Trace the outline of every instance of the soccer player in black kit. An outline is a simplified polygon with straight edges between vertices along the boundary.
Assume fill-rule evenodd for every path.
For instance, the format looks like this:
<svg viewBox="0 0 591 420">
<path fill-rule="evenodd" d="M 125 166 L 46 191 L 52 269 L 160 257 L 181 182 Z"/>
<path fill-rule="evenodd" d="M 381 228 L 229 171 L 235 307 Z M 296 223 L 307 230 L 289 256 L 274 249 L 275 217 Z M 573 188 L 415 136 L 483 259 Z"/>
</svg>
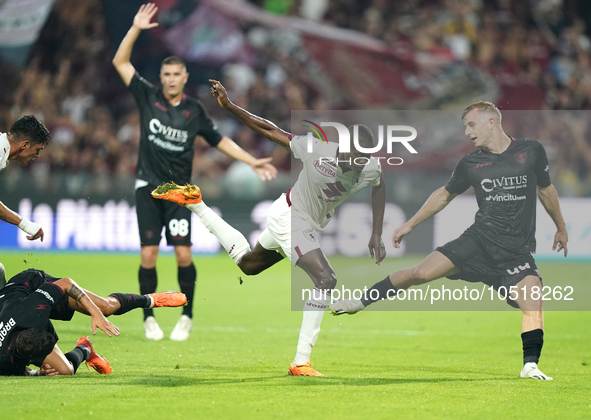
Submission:
<svg viewBox="0 0 591 420">
<path fill-rule="evenodd" d="M 122 41 L 113 60 L 113 64 L 126 85 L 135 97 L 140 113 L 141 134 L 139 155 L 136 173 L 136 207 L 141 243 L 141 265 L 139 271 L 140 290 L 142 294 L 155 292 L 157 285 L 156 262 L 158 254 L 162 228 L 165 227 L 167 243 L 173 245 L 178 266 L 178 279 L 181 291 L 190 299 L 170 336 L 171 340 L 182 341 L 187 340 L 193 321 L 192 307 L 196 278 L 196 272 L 191 253 L 191 212 L 183 207 L 153 198 L 150 193 L 160 184 L 172 181 L 181 186 L 190 182 L 196 136 L 201 136 L 211 145 L 233 158 L 249 164 L 264 181 L 276 177 L 277 170 L 269 163 L 272 158 L 256 159 L 238 146 L 230 139 L 220 134 L 198 100 L 187 96 L 182 92 L 189 76 L 183 61 L 177 57 L 168 57 L 162 63 L 160 75 L 162 90 L 155 87 L 139 75 L 130 61 L 132 48 L 141 31 L 159 26 L 151 21 L 158 9 L 152 2 L 141 6 L 134 19 L 132 26 Z M 159 340 L 165 337 L 150 309 L 144 311 L 144 327 L 146 339 Z"/>
<path fill-rule="evenodd" d="M 471 185 L 474 189 L 479 209 L 475 218 L 475 223 L 458 238 L 436 249 L 417 266 L 396 271 L 375 285 L 359 300 L 339 300 L 329 306 L 334 315 L 357 313 L 376 301 L 395 295 L 397 291 L 445 277 L 473 282 L 482 282 L 495 288 L 517 286 L 518 299 L 506 301 L 512 306 L 521 308 L 523 312 L 521 335 L 523 344 L 524 366 L 520 374 L 522 378 L 552 380 L 537 367 L 543 344 L 543 323 L 542 300 L 532 293 L 532 287 L 542 288 L 541 277 L 531 254 L 535 251 L 536 195 L 558 228 L 554 238 L 553 250 L 567 254 L 568 233 L 560 209 L 557 193 L 550 180 L 548 163 L 544 147 L 536 140 L 510 138 L 502 129 L 500 111 L 493 103 L 481 101 L 472 104 L 465 109 L 462 118 L 466 128 L 465 133 L 478 149 L 460 160 L 447 184 L 434 192 L 418 212 L 394 232 L 392 240 L 395 247 L 399 248 L 401 240 L 418 225 L 445 208 L 453 198 L 467 190 Z"/>
<path fill-rule="evenodd" d="M 178 292 L 167 292 L 144 295 L 114 293 L 104 298 L 80 287 L 71 278 L 57 278 L 37 269 L 28 269 L 12 277 L 5 287 L 0 290 L 0 376 L 38 376 L 73 375 L 83 361 L 100 373 L 105 374 L 111 373 L 111 368 L 107 360 L 96 354 L 88 337 L 80 337 L 74 349 L 64 355 L 56 344 L 59 338 L 50 320 L 70 321 L 77 311 L 90 316 L 94 335 L 99 328 L 109 336 L 119 334 L 118 328 L 105 318 L 110 315 L 120 315 L 137 308 L 172 307 L 181 306 L 187 302 L 186 296 Z M 42 368 L 35 370 L 28 368 L 31 363 Z"/>
</svg>

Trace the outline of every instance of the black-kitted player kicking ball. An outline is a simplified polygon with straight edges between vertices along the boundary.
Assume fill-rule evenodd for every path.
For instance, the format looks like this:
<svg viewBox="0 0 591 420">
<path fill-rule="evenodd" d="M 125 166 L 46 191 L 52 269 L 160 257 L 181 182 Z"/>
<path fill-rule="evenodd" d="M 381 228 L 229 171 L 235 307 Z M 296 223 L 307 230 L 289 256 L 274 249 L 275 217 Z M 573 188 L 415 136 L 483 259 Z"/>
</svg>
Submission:
<svg viewBox="0 0 591 420">
<path fill-rule="evenodd" d="M 568 235 L 559 204 L 557 192 L 550 180 L 548 161 L 542 144 L 536 140 L 511 138 L 503 131 L 500 111 L 493 103 L 481 101 L 472 104 L 465 109 L 462 117 L 465 127 L 465 133 L 478 149 L 460 160 L 447 184 L 434 192 L 418 212 L 394 232 L 392 240 L 394 246 L 399 249 L 401 240 L 417 226 L 445 208 L 457 196 L 473 186 L 479 208 L 474 223 L 458 238 L 436 249 L 417 266 L 396 271 L 374 285 L 361 300 L 340 300 L 329 305 L 333 314 L 356 313 L 377 301 L 395 295 L 397 291 L 445 277 L 473 282 L 482 282 L 497 289 L 516 287 L 518 294 L 515 300 L 508 298 L 508 304 L 523 310 L 522 332 L 524 366 L 520 374 L 521 378 L 552 380 L 537 367 L 543 344 L 544 330 L 542 301 L 540 293 L 542 282 L 532 254 L 536 250 L 535 231 L 537 196 L 556 225 L 557 231 L 554 238 L 553 250 L 567 254 Z"/>
</svg>

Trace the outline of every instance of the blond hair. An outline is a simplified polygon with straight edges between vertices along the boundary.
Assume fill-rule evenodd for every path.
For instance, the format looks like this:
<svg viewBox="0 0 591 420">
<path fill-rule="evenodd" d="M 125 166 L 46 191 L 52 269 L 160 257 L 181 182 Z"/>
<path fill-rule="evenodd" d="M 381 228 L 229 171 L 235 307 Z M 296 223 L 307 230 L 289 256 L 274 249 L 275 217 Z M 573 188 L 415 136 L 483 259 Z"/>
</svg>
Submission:
<svg viewBox="0 0 591 420">
<path fill-rule="evenodd" d="M 485 101 L 478 101 L 471 104 L 467 107 L 463 111 L 461 119 L 464 120 L 465 116 L 472 110 L 483 111 L 491 111 L 496 112 L 499 118 L 499 122 L 502 118 L 501 113 L 497 106 L 491 102 Z"/>
</svg>

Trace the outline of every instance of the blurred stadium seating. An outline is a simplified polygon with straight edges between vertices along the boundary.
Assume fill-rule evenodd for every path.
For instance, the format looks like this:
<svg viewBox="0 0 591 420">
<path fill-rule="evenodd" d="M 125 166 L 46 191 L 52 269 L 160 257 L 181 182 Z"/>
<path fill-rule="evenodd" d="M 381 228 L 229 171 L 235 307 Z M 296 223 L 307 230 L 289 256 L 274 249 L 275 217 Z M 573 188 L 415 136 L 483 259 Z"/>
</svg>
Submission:
<svg viewBox="0 0 591 420">
<path fill-rule="evenodd" d="M 252 190 L 261 198 L 274 196 L 290 184 L 288 156 L 269 142 L 257 137 L 223 113 L 208 94 L 207 78 L 221 79 L 236 102 L 290 130 L 290 110 L 355 109 L 460 109 L 475 99 L 493 100 L 503 109 L 584 110 L 591 109 L 591 42 L 589 38 L 590 4 L 573 0 L 460 0 L 411 0 L 402 2 L 347 0 L 263 0 L 247 2 L 227 1 L 158 0 L 160 27 L 141 35 L 131 60 L 141 74 L 157 84 L 160 60 L 174 52 L 187 58 L 191 75 L 187 92 L 200 97 L 222 131 L 258 156 L 273 155 L 284 174 L 279 181 Z M 45 120 L 54 138 L 39 160 L 25 169 L 11 164 L 0 180 L 3 189 L 11 193 L 27 190 L 73 197 L 96 196 L 130 199 L 139 137 L 137 106 L 109 63 L 141 2 L 110 0 L 56 0 L 24 67 L 1 61 L 0 127 L 5 131 L 16 117 L 32 112 Z M 591 196 L 591 141 L 587 132 L 588 118 L 564 117 L 558 125 L 532 125 L 523 135 L 540 138 L 549 150 L 555 182 L 562 196 Z M 203 144 L 197 148 L 193 175 L 209 197 L 221 196 L 229 191 L 223 177 L 232 162 L 225 156 Z M 449 175 L 449 166 L 437 173 L 424 157 L 413 165 L 413 174 L 421 177 L 426 193 Z M 462 138 L 449 138 L 441 151 L 462 149 Z M 509 135 L 521 128 L 509 122 L 506 127 Z"/>
</svg>

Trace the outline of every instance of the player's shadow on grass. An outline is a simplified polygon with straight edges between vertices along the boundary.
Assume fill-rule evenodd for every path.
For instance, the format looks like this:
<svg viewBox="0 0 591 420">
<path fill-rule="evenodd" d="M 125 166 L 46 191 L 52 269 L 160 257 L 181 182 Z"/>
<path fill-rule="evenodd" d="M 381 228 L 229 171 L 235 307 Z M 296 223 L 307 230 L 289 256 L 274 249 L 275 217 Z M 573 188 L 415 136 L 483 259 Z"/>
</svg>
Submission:
<svg viewBox="0 0 591 420">
<path fill-rule="evenodd" d="M 160 387 L 168 388 L 173 387 L 243 384 L 252 384 L 259 383 L 263 386 L 271 386 L 286 385 L 282 380 L 289 380 L 289 385 L 296 386 L 314 386 L 318 385 L 329 386 L 371 386 L 422 383 L 471 382 L 477 382 L 501 380 L 505 381 L 519 378 L 496 377 L 494 378 L 489 377 L 477 378 L 452 378 L 448 377 L 428 378 L 375 378 L 361 377 L 357 378 L 341 377 L 291 377 L 286 374 L 282 375 L 273 375 L 261 377 L 239 378 L 221 378 L 209 377 L 205 378 L 165 375 L 158 375 L 140 378 L 135 378 L 128 381 L 124 381 L 121 385 Z"/>
</svg>

